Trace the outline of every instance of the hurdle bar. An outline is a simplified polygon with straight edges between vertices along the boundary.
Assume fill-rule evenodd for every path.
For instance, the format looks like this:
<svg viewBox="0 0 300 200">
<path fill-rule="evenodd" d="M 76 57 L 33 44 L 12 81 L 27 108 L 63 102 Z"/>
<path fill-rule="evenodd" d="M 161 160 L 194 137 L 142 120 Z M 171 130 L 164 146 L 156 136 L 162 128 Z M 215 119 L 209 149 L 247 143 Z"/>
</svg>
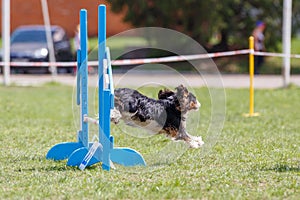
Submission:
<svg viewBox="0 0 300 200">
<path fill-rule="evenodd" d="M 77 97 L 76 101 L 80 108 L 80 129 L 78 132 L 77 142 L 67 142 L 54 145 L 48 152 L 46 156 L 47 159 L 58 160 L 68 159 L 67 164 L 69 166 L 76 166 L 81 169 L 99 162 L 102 162 L 102 169 L 106 170 L 110 170 L 112 162 L 126 166 L 146 165 L 144 159 L 140 153 L 133 149 L 126 147 L 114 147 L 114 139 L 112 135 L 110 135 L 110 112 L 114 107 L 114 91 L 110 56 L 109 49 L 106 45 L 106 9 L 105 5 L 100 5 L 98 8 L 98 57 L 99 61 L 98 65 L 99 87 L 98 91 L 99 103 L 99 122 L 92 121 L 99 126 L 99 145 L 94 142 L 89 142 L 89 134 L 88 123 L 92 120 L 88 120 L 88 69 L 87 63 L 88 59 L 87 52 L 87 43 L 88 39 L 87 34 L 87 12 L 84 8 L 80 12 L 80 35 L 81 33 L 80 49 L 77 53 Z"/>
<path fill-rule="evenodd" d="M 88 149 L 90 145 L 88 141 L 89 137 L 88 131 L 88 123 L 83 122 L 84 116 L 88 115 L 88 81 L 87 62 L 88 58 L 87 51 L 87 11 L 83 9 L 80 12 L 80 36 L 81 34 L 80 48 L 77 52 L 77 91 L 76 89 L 77 97 L 76 102 L 80 107 L 80 129 L 77 133 L 77 142 L 66 142 L 57 144 L 52 147 L 48 152 L 45 159 L 51 159 L 56 161 L 61 160 L 68 159 L 67 165 L 71 165 L 77 164 L 71 161 L 74 159 L 70 159 L 73 155 L 77 155 L 76 151 L 77 152 L 81 152 L 80 150 Z M 84 153 L 81 154 L 84 155 Z"/>
</svg>

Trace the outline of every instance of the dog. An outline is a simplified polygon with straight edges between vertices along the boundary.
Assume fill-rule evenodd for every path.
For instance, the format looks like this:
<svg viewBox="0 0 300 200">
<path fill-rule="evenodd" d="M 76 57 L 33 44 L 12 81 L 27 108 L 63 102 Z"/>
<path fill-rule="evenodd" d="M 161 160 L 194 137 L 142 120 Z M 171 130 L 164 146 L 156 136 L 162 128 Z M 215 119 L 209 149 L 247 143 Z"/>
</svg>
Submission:
<svg viewBox="0 0 300 200">
<path fill-rule="evenodd" d="M 176 141 L 180 141 L 181 140 L 188 144 L 189 147 L 194 148 L 200 148 L 204 143 L 200 136 L 196 137 L 188 134 L 186 128 L 187 113 L 193 110 L 198 111 L 201 105 L 197 100 L 194 94 L 190 93 L 187 88 L 182 85 L 175 88 L 175 92 L 167 89 L 161 90 L 159 91 L 157 100 L 146 96 L 133 89 L 125 88 L 119 88 L 114 91 L 115 108 L 111 113 L 111 121 L 117 124 L 122 119 L 127 125 L 136 126 L 146 129 L 151 133 L 156 134 L 164 134 Z"/>
</svg>

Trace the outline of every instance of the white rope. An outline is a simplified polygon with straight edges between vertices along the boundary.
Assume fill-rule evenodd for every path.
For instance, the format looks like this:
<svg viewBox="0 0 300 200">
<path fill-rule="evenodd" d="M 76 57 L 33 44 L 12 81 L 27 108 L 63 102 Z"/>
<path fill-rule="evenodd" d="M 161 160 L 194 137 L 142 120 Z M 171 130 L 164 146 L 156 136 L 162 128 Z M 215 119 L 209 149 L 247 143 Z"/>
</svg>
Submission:
<svg viewBox="0 0 300 200">
<path fill-rule="evenodd" d="M 266 56 L 281 57 L 285 57 L 286 55 L 282 53 L 262 52 L 258 52 L 256 51 L 252 52 L 248 49 L 242 49 L 244 50 L 239 50 L 223 52 L 210 53 L 204 54 L 186 55 L 176 56 L 172 56 L 157 58 L 149 58 L 133 59 L 113 60 L 112 59 L 111 64 L 115 66 L 132 65 L 144 64 L 155 63 L 161 63 L 172 62 L 185 61 L 203 59 L 228 56 L 241 55 L 245 54 L 254 53 L 254 55 Z M 48 67 L 54 65 L 58 67 L 75 67 L 77 66 L 77 62 L 10 62 L 8 63 L 10 66 L 31 67 Z M 98 66 L 98 61 L 89 61 L 87 66 Z M 300 54 L 290 54 L 289 58 L 300 58 Z M 7 62 L 0 62 L 0 66 L 3 66 L 7 64 Z"/>
</svg>

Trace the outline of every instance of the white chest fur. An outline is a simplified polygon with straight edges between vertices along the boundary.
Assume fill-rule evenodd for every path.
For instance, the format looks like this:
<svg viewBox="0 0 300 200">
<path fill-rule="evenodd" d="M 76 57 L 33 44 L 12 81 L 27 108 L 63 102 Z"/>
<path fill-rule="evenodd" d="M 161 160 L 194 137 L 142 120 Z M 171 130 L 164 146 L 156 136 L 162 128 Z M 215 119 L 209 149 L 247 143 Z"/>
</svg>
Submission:
<svg viewBox="0 0 300 200">
<path fill-rule="evenodd" d="M 154 120 L 149 120 L 151 119 L 142 122 L 138 118 L 136 119 L 135 120 L 133 116 L 136 115 L 134 114 L 136 113 L 122 112 L 122 118 L 126 124 L 132 126 L 141 128 L 145 129 L 151 134 L 156 134 L 160 131 L 161 131 L 163 127 L 158 123 Z"/>
</svg>

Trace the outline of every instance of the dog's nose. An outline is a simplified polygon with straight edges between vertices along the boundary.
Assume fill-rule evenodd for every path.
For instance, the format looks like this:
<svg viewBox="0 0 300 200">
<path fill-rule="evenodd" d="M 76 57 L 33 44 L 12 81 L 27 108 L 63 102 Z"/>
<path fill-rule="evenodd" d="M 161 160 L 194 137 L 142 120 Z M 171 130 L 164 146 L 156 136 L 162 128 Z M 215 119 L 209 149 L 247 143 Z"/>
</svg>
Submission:
<svg viewBox="0 0 300 200">
<path fill-rule="evenodd" d="M 197 102 L 197 108 L 200 108 L 201 106 L 201 104 L 198 100 Z"/>
<path fill-rule="evenodd" d="M 197 103 L 195 105 L 195 110 L 198 111 L 201 106 L 201 104 L 198 100 Z"/>
</svg>

